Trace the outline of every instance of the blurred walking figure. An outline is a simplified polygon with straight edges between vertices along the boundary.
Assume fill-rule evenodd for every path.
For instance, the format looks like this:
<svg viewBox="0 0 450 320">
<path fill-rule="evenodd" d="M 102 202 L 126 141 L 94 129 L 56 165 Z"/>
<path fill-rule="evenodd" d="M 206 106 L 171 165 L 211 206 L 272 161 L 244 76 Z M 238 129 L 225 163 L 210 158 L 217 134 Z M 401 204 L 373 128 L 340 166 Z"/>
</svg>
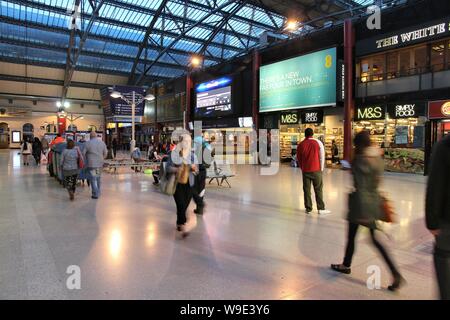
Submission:
<svg viewBox="0 0 450 320">
<path fill-rule="evenodd" d="M 200 136 L 194 138 L 195 153 L 197 156 L 202 155 L 199 159 L 198 169 L 198 173 L 195 177 L 195 183 L 193 189 L 193 198 L 196 204 L 196 208 L 194 212 L 199 215 L 203 215 L 205 205 L 204 201 L 204 197 L 206 189 L 206 183 L 207 169 L 211 165 L 212 157 L 214 157 L 213 150 L 210 144 L 209 144 Z"/>
<path fill-rule="evenodd" d="M 335 140 L 332 140 L 331 152 L 332 154 L 332 164 L 339 164 L 339 150 Z"/>
<path fill-rule="evenodd" d="M 353 178 L 355 191 L 350 195 L 348 218 L 348 235 L 345 256 L 342 264 L 332 264 L 331 268 L 336 271 L 347 274 L 351 274 L 351 265 L 355 247 L 355 240 L 359 226 L 361 225 L 370 229 L 370 234 L 373 245 L 376 247 L 383 257 L 391 272 L 393 277 L 393 283 L 387 288 L 393 292 L 406 282 L 385 249 L 380 242 L 376 239 L 375 232 L 377 228 L 376 223 L 382 216 L 382 200 L 378 189 L 384 169 L 384 163 L 380 155 L 380 151 L 377 147 L 373 147 L 371 143 L 370 136 L 368 131 L 362 131 L 356 135 L 354 139 L 355 149 L 355 156 L 351 167 Z"/>
<path fill-rule="evenodd" d="M 44 137 L 42 137 L 41 141 L 42 151 L 45 156 L 47 156 L 49 148 L 49 144 L 47 139 Z"/>
<path fill-rule="evenodd" d="M 84 157 L 87 163 L 86 164 L 88 171 L 89 178 L 92 191 L 92 198 L 97 200 L 100 195 L 101 183 L 101 175 L 103 167 L 104 161 L 107 155 L 107 148 L 105 143 L 99 138 L 97 136 L 96 132 L 92 131 L 90 133 L 90 140 L 86 142 L 83 152 Z"/>
<path fill-rule="evenodd" d="M 177 178 L 177 183 L 174 195 L 174 199 L 177 207 L 177 231 L 179 231 L 184 238 L 188 235 L 186 228 L 187 219 L 186 214 L 187 209 L 192 199 L 192 188 L 194 185 L 195 178 L 194 176 L 198 171 L 197 167 L 194 163 L 193 158 L 194 156 L 191 149 L 192 138 L 187 134 L 182 134 L 178 144 L 169 154 L 167 160 L 167 172 L 170 174 L 176 174 Z"/>
<path fill-rule="evenodd" d="M 450 136 L 447 136 L 436 145 L 431 158 L 431 167 L 428 181 L 426 197 L 426 226 L 435 237 L 434 262 L 440 293 L 441 300 L 450 300 Z"/>
<path fill-rule="evenodd" d="M 114 154 L 113 153 L 113 158 L 116 158 L 117 156 L 118 143 L 116 138 L 115 137 L 112 141 L 112 146 L 113 152 Z"/>
<path fill-rule="evenodd" d="M 42 144 L 39 138 L 35 137 L 33 142 L 32 149 L 33 156 L 36 162 L 36 165 L 40 165 L 42 149 Z"/>
<path fill-rule="evenodd" d="M 302 142 L 298 144 L 296 153 L 298 164 L 302 171 L 303 182 L 304 202 L 306 209 L 306 213 L 308 214 L 312 212 L 311 184 L 313 184 L 317 208 L 319 214 L 327 214 L 331 212 L 325 209 L 325 204 L 323 200 L 323 186 L 322 173 L 324 169 L 325 161 L 325 152 L 323 143 L 319 140 L 313 138 L 314 131 L 310 128 L 305 129 L 305 138 Z"/>
<path fill-rule="evenodd" d="M 76 189 L 76 184 L 80 168 L 79 165 L 82 157 L 81 152 L 75 145 L 74 140 L 68 140 L 66 150 L 65 148 L 61 156 L 61 166 L 63 170 L 64 182 L 65 187 L 68 191 L 71 202 L 74 200 L 74 196 Z"/>
<path fill-rule="evenodd" d="M 32 153 L 32 145 L 29 141 L 28 138 L 25 138 L 21 145 L 21 152 L 23 160 L 24 166 L 29 166 L 29 158 Z"/>
</svg>

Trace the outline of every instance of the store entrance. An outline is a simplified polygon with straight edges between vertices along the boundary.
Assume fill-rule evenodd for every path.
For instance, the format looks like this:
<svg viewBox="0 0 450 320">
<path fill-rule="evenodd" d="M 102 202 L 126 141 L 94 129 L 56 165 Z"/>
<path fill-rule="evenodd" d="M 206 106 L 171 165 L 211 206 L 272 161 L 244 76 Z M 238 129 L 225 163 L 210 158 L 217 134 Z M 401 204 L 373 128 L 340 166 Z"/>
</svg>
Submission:
<svg viewBox="0 0 450 320">
<path fill-rule="evenodd" d="M 0 149 L 8 149 L 9 147 L 9 133 L 8 124 L 6 123 L 0 123 Z"/>
<path fill-rule="evenodd" d="M 284 125 L 280 125 L 280 161 L 290 161 L 294 156 L 295 158 L 298 143 L 302 141 L 305 137 L 304 133 L 307 128 L 313 129 L 315 138 L 321 141 L 325 144 L 325 135 L 326 133 L 325 126 L 322 122 L 321 124 L 300 124 Z"/>
</svg>

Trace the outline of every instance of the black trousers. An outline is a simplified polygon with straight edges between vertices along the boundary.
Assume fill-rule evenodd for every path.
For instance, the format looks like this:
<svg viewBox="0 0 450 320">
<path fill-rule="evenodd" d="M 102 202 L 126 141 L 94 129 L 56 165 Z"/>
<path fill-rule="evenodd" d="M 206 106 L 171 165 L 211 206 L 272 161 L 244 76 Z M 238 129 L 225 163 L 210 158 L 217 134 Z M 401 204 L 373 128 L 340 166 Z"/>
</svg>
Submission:
<svg viewBox="0 0 450 320">
<path fill-rule="evenodd" d="M 347 267 L 351 267 L 352 260 L 355 248 L 355 239 L 359 225 L 349 222 L 348 229 L 348 235 L 347 246 L 344 260 L 343 265 Z M 381 244 L 376 238 L 374 229 L 370 229 L 370 233 L 372 241 L 374 245 L 382 255 L 392 274 L 395 276 L 401 275 L 385 249 Z"/>
<path fill-rule="evenodd" d="M 175 201 L 177 209 L 177 225 L 183 225 L 187 222 L 186 213 L 188 207 L 192 199 L 192 191 L 190 186 L 188 182 L 187 184 L 177 184 L 176 190 L 174 196 Z"/>
<path fill-rule="evenodd" d="M 450 253 L 439 249 L 440 248 L 435 248 L 434 257 L 434 264 L 440 292 L 440 298 L 443 300 L 450 300 Z"/>
<path fill-rule="evenodd" d="M 204 194 L 206 186 L 206 170 L 200 170 L 198 174 L 195 177 L 195 184 L 193 190 L 193 197 L 196 204 L 197 208 L 201 210 L 204 206 Z"/>
<path fill-rule="evenodd" d="M 70 175 L 68 176 L 64 176 L 64 183 L 66 188 L 70 191 L 75 192 L 76 188 L 77 179 L 78 175 Z"/>
</svg>

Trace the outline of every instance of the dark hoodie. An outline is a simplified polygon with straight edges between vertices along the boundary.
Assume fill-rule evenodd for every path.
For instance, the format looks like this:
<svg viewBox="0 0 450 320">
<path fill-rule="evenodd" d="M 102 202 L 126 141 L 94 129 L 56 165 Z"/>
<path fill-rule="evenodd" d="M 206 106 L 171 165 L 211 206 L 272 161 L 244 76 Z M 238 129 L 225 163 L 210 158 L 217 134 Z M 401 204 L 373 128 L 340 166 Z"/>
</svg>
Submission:
<svg viewBox="0 0 450 320">
<path fill-rule="evenodd" d="M 427 187 L 426 200 L 426 224 L 428 229 L 432 230 L 441 229 L 441 234 L 437 240 L 437 246 L 450 252 L 450 136 L 447 136 L 435 146 L 432 154 L 430 170 Z"/>
</svg>

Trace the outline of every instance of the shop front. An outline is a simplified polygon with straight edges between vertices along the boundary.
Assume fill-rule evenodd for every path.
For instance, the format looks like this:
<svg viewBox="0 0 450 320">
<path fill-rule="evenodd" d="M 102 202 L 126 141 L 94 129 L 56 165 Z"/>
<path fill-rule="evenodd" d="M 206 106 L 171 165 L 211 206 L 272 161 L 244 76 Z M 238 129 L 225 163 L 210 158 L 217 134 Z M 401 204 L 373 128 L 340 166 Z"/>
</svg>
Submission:
<svg viewBox="0 0 450 320">
<path fill-rule="evenodd" d="M 443 100 L 439 101 L 432 101 L 428 103 L 428 118 L 430 119 L 431 127 L 431 143 L 432 145 L 450 133 L 450 100 Z"/>
<path fill-rule="evenodd" d="M 427 118 L 426 117 L 426 103 L 421 101 L 408 101 L 410 102 L 384 103 L 358 106 L 356 107 L 353 126 L 355 134 L 363 130 L 369 130 L 372 142 L 384 150 L 385 168 L 388 171 L 410 173 L 424 173 L 425 155 L 425 130 Z"/>
<path fill-rule="evenodd" d="M 280 161 L 289 161 L 295 156 L 297 144 L 304 139 L 305 128 L 313 128 L 315 137 L 325 143 L 326 157 L 330 165 L 332 158 L 332 142 L 335 141 L 339 150 L 339 158 L 343 156 L 343 109 L 338 106 L 341 101 L 342 94 L 337 90 L 338 86 L 337 68 L 340 64 L 337 60 L 337 48 L 327 49 L 262 66 L 260 69 L 259 108 L 262 120 L 261 125 L 265 128 L 274 124 L 269 114 L 277 114 L 277 127 L 280 131 L 279 137 Z"/>
</svg>

